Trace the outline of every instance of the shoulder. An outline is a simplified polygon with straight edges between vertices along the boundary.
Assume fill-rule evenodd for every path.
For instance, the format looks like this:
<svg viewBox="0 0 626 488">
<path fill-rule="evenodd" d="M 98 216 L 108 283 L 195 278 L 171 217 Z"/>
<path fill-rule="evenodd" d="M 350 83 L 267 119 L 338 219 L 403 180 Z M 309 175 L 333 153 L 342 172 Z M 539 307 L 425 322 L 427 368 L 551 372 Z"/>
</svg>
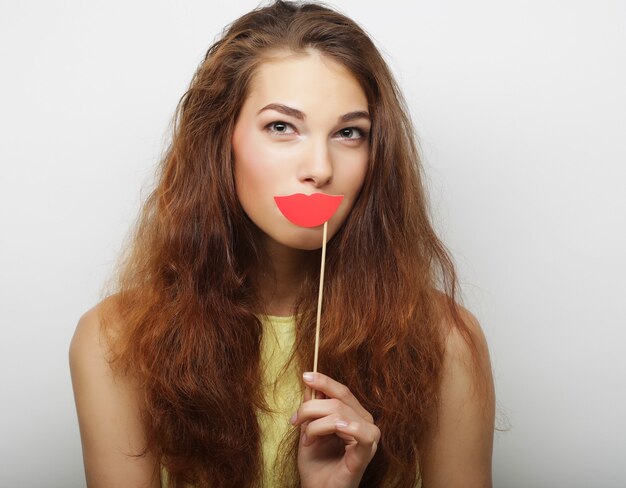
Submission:
<svg viewBox="0 0 626 488">
<path fill-rule="evenodd" d="M 476 361 L 480 367 L 490 369 L 490 362 L 487 341 L 482 328 L 477 318 L 468 310 L 458 304 L 459 317 L 463 323 L 461 327 L 457 324 L 448 323 L 443 327 L 446 331 L 444 360 L 449 364 L 456 362 L 461 362 L 469 367 L 472 361 Z M 451 320 L 448 316 L 447 321 Z"/>
<path fill-rule="evenodd" d="M 111 350 L 108 343 L 104 338 L 101 323 L 101 314 L 102 302 L 87 311 L 81 316 L 76 327 L 70 343 L 69 354 L 70 369 L 73 378 L 79 379 L 76 375 L 94 374 L 98 371 L 106 375 L 109 373 L 108 357 Z M 79 386 L 75 384 L 74 387 Z"/>
<path fill-rule="evenodd" d="M 70 345 L 70 367 L 76 366 L 83 360 L 93 357 L 93 353 L 97 352 L 104 356 L 105 350 L 109 348 L 104 347 L 101 341 L 101 330 L 100 311 L 102 304 L 98 304 L 87 311 L 81 316 L 75 329 Z"/>
<path fill-rule="evenodd" d="M 113 319 L 106 331 L 103 326 L 105 311 L 109 312 L 114 305 L 114 298 L 111 297 L 102 301 L 84 313 L 80 318 L 76 327 L 70 343 L 69 352 L 70 368 L 73 374 L 79 371 L 92 370 L 95 374 L 96 370 L 105 375 L 113 374 L 109 364 L 112 357 L 112 345 L 111 340 L 121 328 L 119 320 Z"/>
<path fill-rule="evenodd" d="M 71 341 L 69 351 L 69 361 L 82 445 L 85 472 L 89 486 L 104 486 L 123 485 L 129 479 L 150 486 L 158 486 L 154 480 L 156 464 L 150 456 L 145 454 L 145 435 L 142 419 L 142 393 L 133 380 L 114 371 L 110 362 L 111 356 L 110 335 L 103 332 L 103 310 L 112 303 L 101 302 L 81 316 Z M 114 331 L 120 324 L 112 324 Z"/>
<path fill-rule="evenodd" d="M 468 365 L 474 363 L 490 370 L 489 352 L 486 338 L 480 323 L 473 313 L 458 303 L 454 303 L 458 316 L 453 316 L 448 303 L 449 298 L 441 292 L 437 292 L 437 306 L 441 320 L 440 326 L 444 341 L 444 360 L 448 366 L 454 363 L 462 363 Z"/>
<path fill-rule="evenodd" d="M 469 310 L 457 304 L 461 325 L 446 313 L 443 326 L 445 333 L 443 367 L 436 421 L 429 438 L 422 471 L 426 487 L 490 487 L 495 408 L 495 397 L 487 341 L 478 320 Z"/>
</svg>

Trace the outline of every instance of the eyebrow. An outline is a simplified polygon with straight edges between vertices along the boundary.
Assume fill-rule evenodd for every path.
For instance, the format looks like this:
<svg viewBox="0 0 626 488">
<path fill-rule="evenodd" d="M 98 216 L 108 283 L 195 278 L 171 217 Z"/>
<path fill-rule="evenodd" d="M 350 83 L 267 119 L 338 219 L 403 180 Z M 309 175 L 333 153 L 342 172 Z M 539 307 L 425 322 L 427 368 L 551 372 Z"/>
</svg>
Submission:
<svg viewBox="0 0 626 488">
<path fill-rule="evenodd" d="M 257 115 L 266 110 L 273 110 L 295 118 L 301 120 L 306 120 L 306 115 L 302 111 L 282 104 L 274 103 L 270 103 L 258 111 Z M 371 121 L 370 114 L 366 111 L 354 111 L 342 115 L 339 119 L 340 122 L 347 122 L 359 119 L 366 119 Z"/>
</svg>

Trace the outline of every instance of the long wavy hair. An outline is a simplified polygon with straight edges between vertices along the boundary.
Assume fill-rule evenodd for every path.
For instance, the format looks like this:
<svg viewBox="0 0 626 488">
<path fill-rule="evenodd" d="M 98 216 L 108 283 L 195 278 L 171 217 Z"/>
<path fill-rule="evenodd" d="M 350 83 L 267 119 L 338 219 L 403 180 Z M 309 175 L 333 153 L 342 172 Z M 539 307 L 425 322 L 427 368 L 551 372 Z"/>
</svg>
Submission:
<svg viewBox="0 0 626 488">
<path fill-rule="evenodd" d="M 261 435 L 256 413 L 269 410 L 260 385 L 262 323 L 258 316 L 265 311 L 252 280 L 266 256 L 258 243 L 258 230 L 242 210 L 235 191 L 231 140 L 233 129 L 257 67 L 278 50 L 304 53 L 313 49 L 344 65 L 359 82 L 367 97 L 372 122 L 368 168 L 362 189 L 347 220 L 328 244 L 320 350 L 320 371 L 347 385 L 373 417 L 382 434 L 378 449 L 363 477 L 362 486 L 413 487 L 416 482 L 429 431 L 435 426 L 447 322 L 458 328 L 474 348 L 470 332 L 461 317 L 455 296 L 457 281 L 452 260 L 431 224 L 414 130 L 401 94 L 385 61 L 367 34 L 352 20 L 320 4 L 277 1 L 239 17 L 209 49 L 177 107 L 171 142 L 161 161 L 155 187 L 146 200 L 107 294 L 115 299 L 104 300 L 103 323 L 113 346 L 112 365 L 117 373 L 132 376 L 140 386 L 146 441 L 144 453 L 150 452 L 169 471 L 169 486 L 259 487 L 262 478 Z M 320 251 L 307 251 L 309 262 L 294 312 L 297 319 L 295 343 L 290 365 L 302 373 L 312 366 Z M 284 485 L 298 484 L 295 463 L 299 430 L 293 429 L 282 445 Z"/>
</svg>

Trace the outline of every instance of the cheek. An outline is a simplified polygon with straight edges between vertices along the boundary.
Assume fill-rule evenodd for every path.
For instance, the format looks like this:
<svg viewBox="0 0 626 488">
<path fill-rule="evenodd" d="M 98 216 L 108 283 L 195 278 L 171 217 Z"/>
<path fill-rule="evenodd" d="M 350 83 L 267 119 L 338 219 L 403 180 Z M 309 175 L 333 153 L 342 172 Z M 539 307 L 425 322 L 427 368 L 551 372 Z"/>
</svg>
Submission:
<svg viewBox="0 0 626 488">
<path fill-rule="evenodd" d="M 260 194 L 267 185 L 266 173 L 262 170 L 262 166 L 255 156 L 242 156 L 235 158 L 234 166 L 236 189 L 240 197 L 247 197 Z"/>
<path fill-rule="evenodd" d="M 250 130 L 241 129 L 236 131 L 233 137 L 234 169 L 236 189 L 240 198 L 248 198 L 262 194 L 272 180 L 271 173 L 271 167 L 268 163 L 269 159 L 263 146 Z"/>
<path fill-rule="evenodd" d="M 357 196 L 363 185 L 367 171 L 368 165 L 368 152 L 358 154 L 354 154 L 348 160 L 344 159 L 342 164 L 337 166 L 335 174 L 337 178 L 336 182 L 342 182 L 341 187 L 341 191 L 344 195 L 345 205 L 342 205 L 335 219 L 331 221 L 331 227 L 329 230 L 333 236 L 338 229 L 345 221 L 354 206 Z"/>
<path fill-rule="evenodd" d="M 345 192 L 351 197 L 351 201 L 355 199 L 363 184 L 367 170 L 368 164 L 368 153 L 365 152 L 360 154 L 355 154 L 351 160 L 346 164 L 342 165 L 340 170 L 342 174 L 338 175 L 345 183 Z"/>
</svg>

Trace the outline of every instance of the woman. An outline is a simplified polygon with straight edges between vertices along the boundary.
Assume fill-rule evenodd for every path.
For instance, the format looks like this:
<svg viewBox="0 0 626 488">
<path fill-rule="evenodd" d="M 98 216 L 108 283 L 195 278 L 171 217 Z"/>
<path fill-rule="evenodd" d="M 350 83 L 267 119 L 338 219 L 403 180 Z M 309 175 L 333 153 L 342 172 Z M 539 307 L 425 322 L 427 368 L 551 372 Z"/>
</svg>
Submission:
<svg viewBox="0 0 626 488">
<path fill-rule="evenodd" d="M 240 17 L 209 50 L 180 103 L 171 144 L 163 160 L 157 186 L 146 202 L 129 253 L 124 257 L 115 291 L 81 318 L 71 345 L 70 359 L 88 486 L 244 487 L 249 486 L 357 487 L 367 486 L 490 487 L 494 400 L 487 347 L 476 318 L 456 303 L 454 267 L 429 221 L 412 126 L 390 71 L 367 35 L 351 20 L 321 5 L 278 2 Z M 291 193 L 343 195 L 342 203 L 329 222 L 319 372 L 311 376 L 322 227 L 304 228 L 293 225 L 279 211 L 272 197 Z"/>
</svg>

